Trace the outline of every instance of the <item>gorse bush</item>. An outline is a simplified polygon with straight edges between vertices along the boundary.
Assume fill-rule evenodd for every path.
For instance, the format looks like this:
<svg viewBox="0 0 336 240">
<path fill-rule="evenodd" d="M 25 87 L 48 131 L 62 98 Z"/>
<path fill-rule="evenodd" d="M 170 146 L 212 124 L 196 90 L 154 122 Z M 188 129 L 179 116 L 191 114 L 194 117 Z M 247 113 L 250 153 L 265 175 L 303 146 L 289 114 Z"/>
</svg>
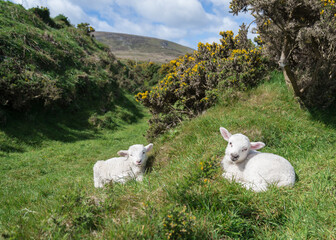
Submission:
<svg viewBox="0 0 336 240">
<path fill-rule="evenodd" d="M 219 83 L 221 91 L 231 87 L 239 89 L 245 89 L 256 85 L 261 80 L 266 68 L 266 61 L 261 54 L 261 48 L 254 46 L 251 41 L 247 39 L 247 31 L 244 24 L 236 37 L 232 31 L 221 32 L 222 39 L 220 44 L 199 43 L 197 51 L 192 54 L 188 54 L 170 62 L 162 66 L 162 72 L 168 73 L 158 84 L 149 91 L 141 92 L 136 95 L 136 99 L 148 107 L 153 115 L 150 121 L 150 128 L 148 132 L 148 138 L 151 138 L 174 126 L 185 119 L 194 117 L 202 112 L 211 106 L 216 102 Z"/>
<path fill-rule="evenodd" d="M 257 25 L 257 30 L 260 35 L 260 40 L 264 43 L 265 54 L 276 63 L 282 67 L 286 82 L 293 90 L 295 96 L 299 98 L 307 107 L 312 108 L 321 107 L 325 108 L 335 103 L 336 97 L 336 53 L 334 44 L 336 41 L 336 5 L 334 0 L 285 0 L 281 1 L 273 0 L 232 0 L 230 7 L 235 15 L 242 11 L 244 12 L 250 9 Z"/>
</svg>

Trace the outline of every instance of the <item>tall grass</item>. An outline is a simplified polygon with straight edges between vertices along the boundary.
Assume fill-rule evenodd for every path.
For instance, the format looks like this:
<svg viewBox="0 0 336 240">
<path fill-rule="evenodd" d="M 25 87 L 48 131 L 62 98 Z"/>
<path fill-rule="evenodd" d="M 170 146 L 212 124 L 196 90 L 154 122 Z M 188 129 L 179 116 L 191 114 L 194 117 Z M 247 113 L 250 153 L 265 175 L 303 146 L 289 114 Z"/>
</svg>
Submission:
<svg viewBox="0 0 336 240">
<path fill-rule="evenodd" d="M 186 122 L 156 140 L 154 150 L 149 159 L 149 168 L 143 182 L 132 181 L 124 185 L 113 184 L 103 189 L 93 189 L 92 168 L 95 161 L 115 156 L 116 151 L 136 142 L 145 142 L 143 135 L 147 127 L 146 119 L 117 131 L 105 130 L 90 132 L 91 137 L 70 141 L 54 140 L 34 146 L 17 151 L 1 152 L 1 187 L 0 233 L 3 238 L 52 238 L 81 239 L 85 238 L 104 239 L 266 239 L 333 239 L 336 234 L 336 205 L 335 196 L 336 144 L 335 116 L 317 118 L 299 107 L 285 86 L 282 76 L 274 73 L 270 81 L 251 91 L 239 94 L 239 100 L 228 102 L 224 99 L 217 105 L 196 119 Z M 219 126 L 225 127 L 233 133 L 240 132 L 246 134 L 253 141 L 262 141 L 267 144 L 263 151 L 281 155 L 288 159 L 295 168 L 298 179 L 293 188 L 271 188 L 267 192 L 257 193 L 244 189 L 238 184 L 229 182 L 221 177 L 222 171 L 219 164 L 225 152 L 225 142 L 220 135 Z"/>
</svg>

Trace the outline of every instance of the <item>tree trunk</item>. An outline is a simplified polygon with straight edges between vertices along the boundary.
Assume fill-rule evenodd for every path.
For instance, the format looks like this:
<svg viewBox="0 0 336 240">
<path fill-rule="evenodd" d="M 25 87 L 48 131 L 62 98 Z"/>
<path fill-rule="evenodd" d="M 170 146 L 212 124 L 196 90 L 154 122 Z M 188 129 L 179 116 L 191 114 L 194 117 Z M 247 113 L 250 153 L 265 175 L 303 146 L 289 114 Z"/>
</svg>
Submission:
<svg viewBox="0 0 336 240">
<path fill-rule="evenodd" d="M 297 84 L 297 80 L 294 73 L 293 72 L 287 64 L 287 58 L 289 53 L 287 43 L 287 41 L 285 41 L 281 54 L 281 56 L 279 62 L 278 62 L 280 67 L 282 68 L 286 84 L 294 94 L 295 97 L 301 98 L 301 93 Z"/>
<path fill-rule="evenodd" d="M 286 83 L 289 88 L 294 92 L 294 96 L 297 97 L 301 98 L 301 93 L 298 87 L 296 78 L 294 74 L 288 65 L 283 68 L 283 72 Z"/>
</svg>

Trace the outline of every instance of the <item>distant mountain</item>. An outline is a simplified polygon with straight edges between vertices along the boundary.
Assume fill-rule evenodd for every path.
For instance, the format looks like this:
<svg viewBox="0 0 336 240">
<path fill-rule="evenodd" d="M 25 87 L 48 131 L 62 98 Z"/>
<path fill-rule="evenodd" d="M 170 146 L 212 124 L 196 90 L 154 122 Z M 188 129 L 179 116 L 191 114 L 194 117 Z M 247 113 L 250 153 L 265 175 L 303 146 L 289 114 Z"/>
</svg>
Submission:
<svg viewBox="0 0 336 240">
<path fill-rule="evenodd" d="M 187 53 L 192 53 L 194 49 L 169 41 L 160 39 L 141 36 L 126 34 L 96 31 L 93 34 L 97 40 L 109 46 L 114 54 L 117 58 L 128 59 L 143 61 L 150 61 L 162 63 L 167 62 Z"/>
</svg>

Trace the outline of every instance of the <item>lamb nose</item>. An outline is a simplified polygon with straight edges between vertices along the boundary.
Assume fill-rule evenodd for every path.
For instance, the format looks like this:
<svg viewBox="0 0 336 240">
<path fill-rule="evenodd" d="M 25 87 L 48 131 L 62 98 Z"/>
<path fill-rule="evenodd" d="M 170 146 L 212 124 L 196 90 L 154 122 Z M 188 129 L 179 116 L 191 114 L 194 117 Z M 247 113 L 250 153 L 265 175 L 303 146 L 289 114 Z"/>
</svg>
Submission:
<svg viewBox="0 0 336 240">
<path fill-rule="evenodd" d="M 234 158 L 238 158 L 240 156 L 237 154 L 231 154 L 231 157 Z"/>
</svg>

